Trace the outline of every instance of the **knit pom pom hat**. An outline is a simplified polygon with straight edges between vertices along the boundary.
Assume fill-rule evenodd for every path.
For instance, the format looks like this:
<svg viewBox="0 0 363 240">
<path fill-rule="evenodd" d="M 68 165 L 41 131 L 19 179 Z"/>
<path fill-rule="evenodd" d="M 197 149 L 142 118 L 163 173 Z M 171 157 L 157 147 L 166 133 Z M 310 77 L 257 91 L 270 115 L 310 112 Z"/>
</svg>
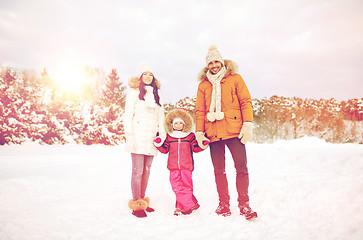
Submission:
<svg viewBox="0 0 363 240">
<path fill-rule="evenodd" d="M 154 72 L 152 68 L 146 63 L 142 63 L 139 68 L 139 75 L 140 77 L 143 73 L 147 72 L 151 72 L 152 73 Z"/>
<path fill-rule="evenodd" d="M 224 67 L 224 61 L 216 45 L 211 45 L 208 51 L 206 58 L 206 63 L 208 67 L 209 63 L 214 62 L 212 61 L 217 61 L 221 62 Z"/>
</svg>

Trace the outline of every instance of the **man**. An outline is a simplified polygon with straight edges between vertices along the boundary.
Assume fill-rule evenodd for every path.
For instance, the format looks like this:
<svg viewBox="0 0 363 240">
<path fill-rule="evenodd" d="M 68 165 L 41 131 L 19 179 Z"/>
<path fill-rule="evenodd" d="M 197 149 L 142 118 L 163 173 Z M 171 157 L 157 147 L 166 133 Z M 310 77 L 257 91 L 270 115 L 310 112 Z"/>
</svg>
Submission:
<svg viewBox="0 0 363 240">
<path fill-rule="evenodd" d="M 223 60 L 221 55 L 215 46 L 210 46 L 206 59 L 207 66 L 201 72 L 198 77 L 200 82 L 198 88 L 196 106 L 196 137 L 200 147 L 205 148 L 204 141 L 210 141 L 210 152 L 215 174 L 215 180 L 219 198 L 219 205 L 216 210 L 217 215 L 227 216 L 231 215 L 230 206 L 230 199 L 227 179 L 225 171 L 225 145 L 229 148 L 233 159 L 236 170 L 236 183 L 238 195 L 238 206 L 240 210 L 240 214 L 249 219 L 257 217 L 257 213 L 252 210 L 249 205 L 248 187 L 249 183 L 245 145 L 252 137 L 253 118 L 252 103 L 249 91 L 242 77 L 237 73 L 238 67 L 235 63 L 229 60 Z"/>
</svg>

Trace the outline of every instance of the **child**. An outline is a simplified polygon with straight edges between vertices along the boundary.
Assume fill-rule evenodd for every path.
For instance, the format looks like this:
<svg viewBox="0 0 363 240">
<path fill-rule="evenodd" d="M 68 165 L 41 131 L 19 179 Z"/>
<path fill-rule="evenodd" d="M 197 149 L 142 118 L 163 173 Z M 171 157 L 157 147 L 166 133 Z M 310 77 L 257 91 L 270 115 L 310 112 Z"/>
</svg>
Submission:
<svg viewBox="0 0 363 240">
<path fill-rule="evenodd" d="M 166 138 L 164 142 L 158 137 L 154 139 L 154 144 L 161 153 L 169 153 L 167 167 L 170 171 L 170 182 L 173 190 L 176 196 L 176 207 L 174 215 L 178 215 L 182 214 L 187 215 L 192 213 L 192 212 L 200 207 L 196 199 L 193 194 L 192 172 L 194 168 L 193 152 L 197 153 L 204 150 L 197 143 L 194 133 L 192 133 L 193 122 L 192 118 L 188 112 L 182 109 L 174 109 L 167 114 L 165 118 L 165 122 L 164 126 L 166 130 L 167 134 Z M 209 142 L 204 143 L 206 146 Z"/>
</svg>

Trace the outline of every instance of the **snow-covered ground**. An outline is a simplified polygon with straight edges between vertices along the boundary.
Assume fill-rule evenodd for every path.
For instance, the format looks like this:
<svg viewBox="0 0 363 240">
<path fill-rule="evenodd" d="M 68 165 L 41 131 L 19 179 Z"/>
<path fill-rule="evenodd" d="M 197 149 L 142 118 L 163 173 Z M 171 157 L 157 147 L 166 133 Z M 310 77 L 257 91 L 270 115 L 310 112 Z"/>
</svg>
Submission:
<svg viewBox="0 0 363 240">
<path fill-rule="evenodd" d="M 195 194 L 199 201 L 201 208 L 189 216 L 173 216 L 175 197 L 168 180 L 168 171 L 166 167 L 166 155 L 159 154 L 154 160 L 147 194 L 151 200 L 151 206 L 157 210 L 142 220 L 132 216 L 127 204 L 131 196 L 130 184 L 131 164 L 129 154 L 125 152 L 123 146 L 85 145 L 64 145 L 48 146 L 32 143 L 0 147 L 0 240 L 63 240 L 74 239 L 78 240 L 143 239 L 153 240 L 164 239 L 240 239 L 274 239 L 279 240 L 303 239 L 354 239 L 359 240 L 363 239 L 363 145 L 351 144 L 330 144 L 315 138 L 303 138 L 291 141 L 280 141 L 273 144 L 257 144 L 251 143 L 247 144 L 248 164 L 250 175 L 250 195 L 252 208 L 258 212 L 259 216 L 257 220 L 249 222 L 238 214 L 235 185 L 235 174 L 232 160 L 227 153 L 227 172 L 230 187 L 232 216 L 228 217 L 217 216 L 214 211 L 218 204 L 213 172 L 208 150 L 195 155 L 195 170 L 193 174 Z"/>
</svg>

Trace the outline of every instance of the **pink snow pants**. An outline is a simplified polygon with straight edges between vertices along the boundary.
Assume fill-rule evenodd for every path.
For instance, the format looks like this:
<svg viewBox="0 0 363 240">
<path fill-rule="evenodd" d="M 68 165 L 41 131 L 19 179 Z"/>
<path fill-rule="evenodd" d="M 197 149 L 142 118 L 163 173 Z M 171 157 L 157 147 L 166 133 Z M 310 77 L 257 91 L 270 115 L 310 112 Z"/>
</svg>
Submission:
<svg viewBox="0 0 363 240">
<path fill-rule="evenodd" d="M 182 210 L 188 210 L 192 208 L 195 204 L 192 199 L 193 199 L 193 188 L 192 175 L 192 171 L 191 171 L 187 169 L 182 169 L 184 170 L 170 170 L 170 182 L 173 190 L 176 196 L 176 208 L 178 208 Z"/>
</svg>

